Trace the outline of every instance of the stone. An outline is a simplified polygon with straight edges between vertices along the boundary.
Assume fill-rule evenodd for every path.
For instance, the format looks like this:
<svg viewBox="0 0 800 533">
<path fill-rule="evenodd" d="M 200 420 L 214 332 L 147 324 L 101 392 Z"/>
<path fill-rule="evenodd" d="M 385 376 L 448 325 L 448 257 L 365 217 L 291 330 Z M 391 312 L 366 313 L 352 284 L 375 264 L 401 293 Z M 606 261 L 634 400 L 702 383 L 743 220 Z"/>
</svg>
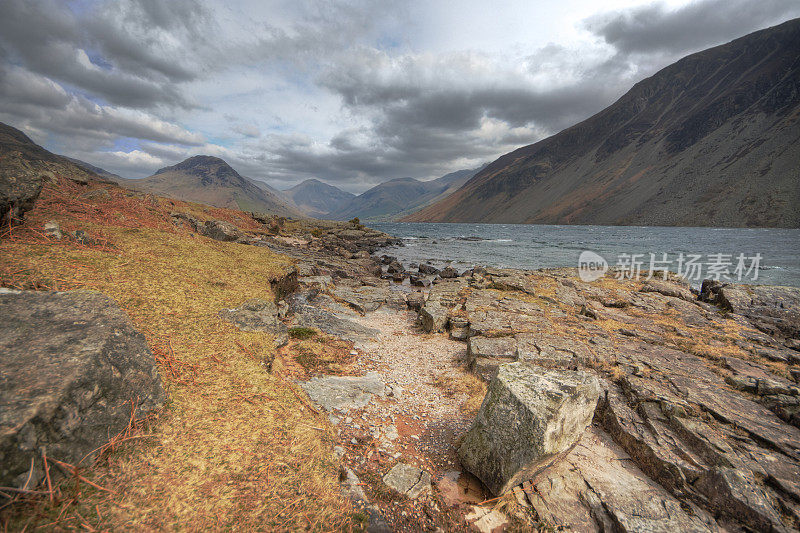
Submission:
<svg viewBox="0 0 800 533">
<path fill-rule="evenodd" d="M 408 294 L 406 300 L 408 308 L 418 311 L 425 305 L 425 295 L 421 292 L 413 292 Z"/>
<path fill-rule="evenodd" d="M 695 298 L 690 289 L 677 283 L 663 280 L 653 279 L 645 282 L 640 290 L 642 292 L 653 292 L 661 294 L 665 296 L 682 299 L 688 301 L 693 301 Z"/>
<path fill-rule="evenodd" d="M 0 294 L 0 391 L 0 485 L 22 488 L 33 465 L 33 471 L 27 487 L 32 488 L 43 478 L 41 451 L 45 449 L 48 457 L 75 464 L 128 426 L 133 406 L 138 419 L 160 408 L 166 398 L 153 356 L 143 335 L 135 330 L 125 313 L 109 297 L 90 291 L 54 292 L 24 292 L 4 290 Z M 89 457 L 83 464 L 90 464 L 93 458 Z"/>
<path fill-rule="evenodd" d="M 743 316 L 749 320 L 756 328 L 770 335 L 782 336 L 788 339 L 800 339 L 800 288 L 762 285 L 727 284 L 712 280 L 704 280 L 701 290 L 701 299 L 714 304 L 721 308 Z"/>
<path fill-rule="evenodd" d="M 445 331 L 448 321 L 448 312 L 449 310 L 443 307 L 436 302 L 430 302 L 425 304 L 425 306 L 420 309 L 419 314 L 423 330 L 429 333 L 441 332 Z"/>
<path fill-rule="evenodd" d="M 439 272 L 439 276 L 444 279 L 459 278 L 459 272 L 455 268 L 448 266 L 443 269 Z"/>
<path fill-rule="evenodd" d="M 301 383 L 302 387 L 313 401 L 328 411 L 336 410 L 343 412 L 364 407 L 371 401 L 374 396 L 385 396 L 385 385 L 379 373 L 375 372 L 370 372 L 363 376 L 338 376 L 316 377 L 307 382 Z"/>
<path fill-rule="evenodd" d="M 222 319 L 232 323 L 244 331 L 259 331 L 271 334 L 274 338 L 274 346 L 277 348 L 288 344 L 288 328 L 279 318 L 279 310 L 277 304 L 270 300 L 262 299 L 252 299 L 236 308 L 221 310 L 219 314 Z"/>
<path fill-rule="evenodd" d="M 46 236 L 58 240 L 62 240 L 63 236 L 60 226 L 58 222 L 54 220 L 50 220 L 43 225 L 43 231 Z"/>
<path fill-rule="evenodd" d="M 423 275 L 434 275 L 439 274 L 439 270 L 429 264 L 421 263 L 418 267 L 418 272 Z"/>
<path fill-rule="evenodd" d="M 201 231 L 202 234 L 213 239 L 221 241 L 235 241 L 244 235 L 232 224 L 228 222 L 219 220 L 210 220 L 205 223 Z"/>
<path fill-rule="evenodd" d="M 414 466 L 402 463 L 397 463 L 383 478 L 384 483 L 393 490 L 412 499 L 416 499 L 425 494 L 429 493 L 431 488 L 431 477 L 429 473 Z"/>
<path fill-rule="evenodd" d="M 482 481 L 493 494 L 503 494 L 514 486 L 532 478 L 562 457 L 579 439 L 590 423 L 600 394 L 600 386 L 596 377 L 583 371 L 550 370 L 518 362 L 501 365 L 490 383 L 481 408 L 458 450 L 458 455 L 463 466 Z"/>
<path fill-rule="evenodd" d="M 0 227 L 6 228 L 11 224 L 18 224 L 22 222 L 25 213 L 32 208 L 41 191 L 46 180 L 45 176 L 38 173 L 19 170 L 4 169 L 0 174 Z"/>
</svg>

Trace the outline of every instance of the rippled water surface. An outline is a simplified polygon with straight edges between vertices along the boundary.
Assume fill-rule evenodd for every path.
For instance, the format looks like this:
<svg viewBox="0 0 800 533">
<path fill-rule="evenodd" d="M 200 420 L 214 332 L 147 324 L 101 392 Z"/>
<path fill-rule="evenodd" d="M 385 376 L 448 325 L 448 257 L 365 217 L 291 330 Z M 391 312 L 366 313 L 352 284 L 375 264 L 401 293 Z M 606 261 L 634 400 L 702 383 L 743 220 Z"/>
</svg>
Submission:
<svg viewBox="0 0 800 533">
<path fill-rule="evenodd" d="M 397 256 L 404 264 L 428 261 L 440 267 L 450 261 L 457 267 L 464 269 L 476 265 L 529 269 L 578 266 L 578 258 L 583 250 L 599 253 L 611 266 L 629 261 L 622 254 L 642 254 L 643 269 L 649 267 L 651 252 L 659 262 L 665 253 L 669 269 L 677 272 L 678 258 L 682 252 L 685 261 L 690 255 L 701 256 L 694 261 L 701 264 L 701 277 L 708 277 L 709 263 L 716 263 L 722 274 L 728 269 L 732 281 L 736 281 L 736 269 L 739 255 L 743 253 L 746 270 L 755 263 L 753 259 L 759 253 L 757 276 L 743 272 L 742 282 L 800 286 L 800 229 L 685 228 L 667 227 L 573 226 L 498 224 L 433 224 L 411 223 L 374 223 L 370 226 L 402 239 L 405 245 L 383 253 Z"/>
</svg>

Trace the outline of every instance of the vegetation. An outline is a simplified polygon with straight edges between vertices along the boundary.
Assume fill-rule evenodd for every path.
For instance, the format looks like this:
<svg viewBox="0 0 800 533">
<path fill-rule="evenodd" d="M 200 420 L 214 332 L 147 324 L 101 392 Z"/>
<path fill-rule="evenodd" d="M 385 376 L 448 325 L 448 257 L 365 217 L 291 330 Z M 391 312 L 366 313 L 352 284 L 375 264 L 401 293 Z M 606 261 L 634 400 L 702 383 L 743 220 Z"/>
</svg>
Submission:
<svg viewBox="0 0 800 533">
<path fill-rule="evenodd" d="M 203 219 L 225 219 L 248 231 L 262 227 L 243 213 L 158 198 L 109 187 L 110 200 L 95 202 L 79 198 L 87 189 L 62 178 L 56 186 L 48 186 L 24 225 L 5 232 L 0 239 L 0 286 L 42 289 L 88 289 L 101 291 L 114 299 L 146 337 L 158 363 L 170 400 L 160 416 L 141 429 L 148 437 L 123 442 L 98 465 L 56 486 L 53 499 L 20 500 L 0 511 L 0 524 L 11 531 L 43 526 L 47 529 L 194 530 L 346 530 L 357 526 L 351 505 L 338 491 L 338 465 L 332 455 L 333 434 L 326 418 L 302 402 L 295 385 L 288 380 L 279 359 L 270 374 L 261 363 L 273 355 L 272 338 L 266 333 L 243 332 L 218 318 L 219 309 L 234 307 L 251 298 L 269 298 L 270 281 L 287 267 L 288 260 L 264 248 L 213 241 L 173 225 L 168 213 L 181 210 Z M 44 221 L 57 219 L 66 237 L 58 242 L 40 233 Z M 80 229 L 96 240 L 94 245 L 81 244 L 67 237 L 68 232 Z"/>
</svg>

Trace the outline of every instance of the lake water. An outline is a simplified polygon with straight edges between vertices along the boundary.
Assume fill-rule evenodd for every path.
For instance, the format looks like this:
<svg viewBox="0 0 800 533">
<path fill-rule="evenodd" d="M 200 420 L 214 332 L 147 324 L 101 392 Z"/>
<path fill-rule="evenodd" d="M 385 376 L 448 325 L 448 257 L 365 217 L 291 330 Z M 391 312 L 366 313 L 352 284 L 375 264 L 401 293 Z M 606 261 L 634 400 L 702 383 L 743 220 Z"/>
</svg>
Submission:
<svg viewBox="0 0 800 533">
<path fill-rule="evenodd" d="M 685 275 L 689 271 L 692 284 L 698 286 L 701 280 L 718 272 L 721 279 L 737 282 L 740 274 L 742 283 L 800 286 L 800 229 L 769 229 L 543 225 L 487 224 L 371 223 L 370 226 L 402 239 L 405 245 L 380 252 L 398 257 L 405 264 L 429 261 L 440 268 L 451 261 L 454 267 L 465 269 L 476 265 L 526 269 L 561 267 L 577 267 L 580 253 L 587 250 L 601 255 L 611 265 L 631 270 L 641 263 L 641 270 L 649 270 L 652 255 L 659 270 L 665 267 Z"/>
</svg>

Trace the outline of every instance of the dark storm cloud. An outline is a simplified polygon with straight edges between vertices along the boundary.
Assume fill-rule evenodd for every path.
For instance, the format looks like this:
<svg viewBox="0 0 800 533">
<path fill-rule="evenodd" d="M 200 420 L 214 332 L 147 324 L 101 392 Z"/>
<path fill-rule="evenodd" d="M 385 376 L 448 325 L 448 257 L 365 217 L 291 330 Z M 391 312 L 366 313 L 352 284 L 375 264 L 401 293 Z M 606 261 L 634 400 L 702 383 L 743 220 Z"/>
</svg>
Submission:
<svg viewBox="0 0 800 533">
<path fill-rule="evenodd" d="M 145 108 L 161 105 L 189 108 L 193 106 L 176 84 L 194 79 L 201 68 L 195 61 L 210 46 L 205 38 L 211 24 L 202 4 L 185 0 L 165 2 L 146 0 L 115 1 L 99 5 L 98 10 L 79 16 L 72 12 L 65 3 L 53 0 L 4 0 L 0 5 L 0 47 L 5 51 L 4 60 L 84 91 L 105 102 L 136 108 Z"/>
<path fill-rule="evenodd" d="M 726 42 L 756 30 L 777 24 L 791 18 L 800 16 L 800 4 L 795 0 L 706 0 L 692 3 L 672 11 L 661 3 L 596 16 L 587 21 L 587 28 L 624 54 L 647 54 L 660 53 L 681 54 Z"/>
</svg>

